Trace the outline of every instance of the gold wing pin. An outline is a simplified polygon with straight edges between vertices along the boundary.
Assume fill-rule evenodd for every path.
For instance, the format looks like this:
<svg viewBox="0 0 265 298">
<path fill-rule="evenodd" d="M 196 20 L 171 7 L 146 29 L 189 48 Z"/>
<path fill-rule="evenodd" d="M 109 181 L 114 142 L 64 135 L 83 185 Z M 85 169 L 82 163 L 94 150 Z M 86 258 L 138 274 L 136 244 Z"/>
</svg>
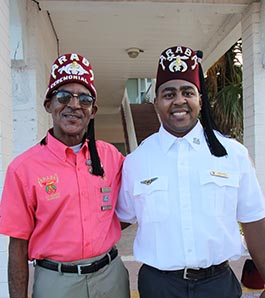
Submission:
<svg viewBox="0 0 265 298">
<path fill-rule="evenodd" d="M 153 178 L 141 181 L 140 183 L 147 185 L 149 185 L 154 182 L 154 181 L 158 179 L 158 177 L 155 177 Z"/>
</svg>

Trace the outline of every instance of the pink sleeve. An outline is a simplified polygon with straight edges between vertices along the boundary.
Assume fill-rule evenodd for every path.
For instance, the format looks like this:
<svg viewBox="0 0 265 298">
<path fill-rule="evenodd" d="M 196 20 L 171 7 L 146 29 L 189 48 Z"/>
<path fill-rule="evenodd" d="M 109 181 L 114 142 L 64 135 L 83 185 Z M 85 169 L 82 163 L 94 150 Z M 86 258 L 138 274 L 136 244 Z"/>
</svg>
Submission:
<svg viewBox="0 0 265 298">
<path fill-rule="evenodd" d="M 29 238 L 34 227 L 34 222 L 33 207 L 31 203 L 30 192 L 25 181 L 23 183 L 23 174 L 20 175 L 13 169 L 11 164 L 8 168 L 7 172 L 3 191 L 2 196 L 0 208 L 0 233 L 13 237 L 19 238 L 27 240 Z"/>
</svg>

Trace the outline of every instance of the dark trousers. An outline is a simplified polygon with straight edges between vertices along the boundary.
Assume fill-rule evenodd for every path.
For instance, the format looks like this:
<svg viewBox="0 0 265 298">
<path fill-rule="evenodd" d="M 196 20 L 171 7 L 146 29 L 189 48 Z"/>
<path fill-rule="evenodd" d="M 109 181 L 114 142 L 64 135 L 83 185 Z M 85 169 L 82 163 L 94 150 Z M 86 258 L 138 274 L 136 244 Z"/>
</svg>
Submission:
<svg viewBox="0 0 265 298">
<path fill-rule="evenodd" d="M 201 280 L 193 281 L 184 279 L 171 272 L 161 271 L 147 265 L 143 265 L 140 269 L 138 279 L 138 289 L 140 294 L 140 298 L 239 298 L 242 294 L 242 290 L 240 284 L 235 275 L 230 267 L 226 268 L 223 272 L 213 277 Z"/>
</svg>

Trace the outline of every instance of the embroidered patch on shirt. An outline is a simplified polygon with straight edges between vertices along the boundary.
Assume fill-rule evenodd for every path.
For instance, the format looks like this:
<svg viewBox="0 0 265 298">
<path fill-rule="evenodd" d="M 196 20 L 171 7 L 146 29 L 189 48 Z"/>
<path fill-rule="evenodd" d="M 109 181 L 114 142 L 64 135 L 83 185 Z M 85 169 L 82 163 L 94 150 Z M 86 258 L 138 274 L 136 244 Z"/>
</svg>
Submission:
<svg viewBox="0 0 265 298">
<path fill-rule="evenodd" d="M 55 192 L 57 192 L 57 188 L 56 184 L 58 183 L 59 179 L 57 174 L 53 174 L 55 175 L 52 175 L 40 178 L 37 179 L 38 183 L 40 187 L 45 187 L 45 191 L 49 196 L 48 195 L 48 200 L 50 200 L 55 199 L 59 197 L 59 194 Z"/>
</svg>

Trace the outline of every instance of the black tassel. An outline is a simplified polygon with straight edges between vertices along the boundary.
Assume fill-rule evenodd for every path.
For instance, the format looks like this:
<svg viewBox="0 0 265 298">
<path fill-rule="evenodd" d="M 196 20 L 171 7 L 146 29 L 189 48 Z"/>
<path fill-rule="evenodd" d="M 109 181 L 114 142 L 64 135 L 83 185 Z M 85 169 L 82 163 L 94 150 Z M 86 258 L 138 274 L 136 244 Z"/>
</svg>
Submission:
<svg viewBox="0 0 265 298">
<path fill-rule="evenodd" d="M 104 169 L 102 168 L 100 160 L 96 146 L 95 136 L 94 131 L 94 119 L 91 119 L 88 126 L 87 135 L 88 140 L 89 138 L 88 146 L 90 153 L 92 165 L 92 174 L 98 176 L 102 176 L 103 178 L 104 173 Z"/>
<path fill-rule="evenodd" d="M 46 140 L 46 136 L 40 141 L 40 145 L 43 146 L 44 144 L 44 147 L 47 143 Z"/>
<path fill-rule="evenodd" d="M 211 154 L 217 157 L 221 157 L 227 155 L 227 152 L 223 145 L 220 143 L 215 134 L 213 130 L 218 130 L 217 126 L 212 116 L 211 110 L 205 85 L 204 77 L 202 67 L 200 62 L 203 56 L 203 55 L 202 51 L 197 51 L 197 55 L 199 59 L 199 69 L 200 83 L 202 98 L 202 99 L 201 122 L 204 129 L 205 137 Z"/>
</svg>

